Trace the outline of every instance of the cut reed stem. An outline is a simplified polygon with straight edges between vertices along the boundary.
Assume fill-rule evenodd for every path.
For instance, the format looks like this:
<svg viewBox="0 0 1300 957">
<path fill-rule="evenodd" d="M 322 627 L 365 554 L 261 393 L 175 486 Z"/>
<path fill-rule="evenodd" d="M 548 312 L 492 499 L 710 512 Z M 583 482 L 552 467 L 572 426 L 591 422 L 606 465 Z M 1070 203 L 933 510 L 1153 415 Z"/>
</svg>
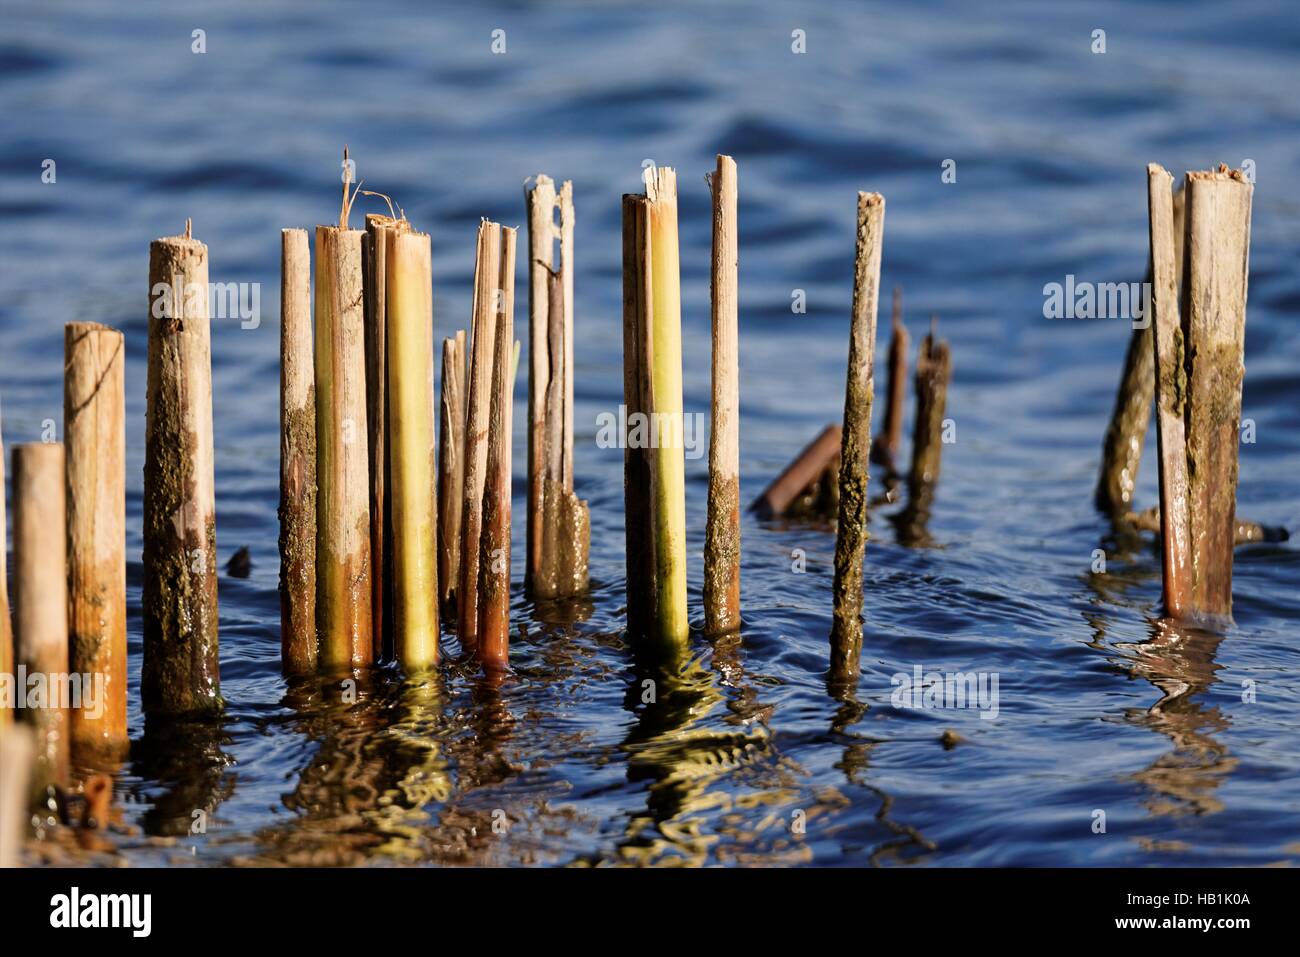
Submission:
<svg viewBox="0 0 1300 957">
<path fill-rule="evenodd" d="M 315 672 L 317 661 L 316 622 L 316 405 L 312 333 L 309 237 L 305 229 L 283 229 L 282 234 L 281 267 L 281 437 L 279 535 L 282 670 L 287 676 Z"/>
<path fill-rule="evenodd" d="M 831 675 L 838 680 L 854 678 L 859 672 L 862 640 L 863 562 L 867 538 L 869 457 L 873 392 L 873 365 L 885 201 L 879 193 L 858 193 L 854 287 L 839 482 L 839 509 L 834 566 L 833 596 L 834 603 L 831 639 Z"/>
<path fill-rule="evenodd" d="M 150 248 L 150 297 L 143 508 L 143 657 L 141 691 L 145 711 L 157 714 L 213 713 L 223 707 L 219 687 L 217 578 L 207 246 L 191 237 L 188 222 L 185 235 L 154 240 Z"/>
<path fill-rule="evenodd" d="M 706 633 L 717 636 L 740 628 L 739 397 L 738 392 L 738 260 L 736 163 L 730 156 L 719 154 L 711 184 L 713 218 L 711 288 L 712 347 L 709 482 L 704 559 L 703 595 Z"/>
<path fill-rule="evenodd" d="M 120 332 L 96 323 L 74 322 L 65 326 L 65 372 L 64 415 L 66 452 L 67 552 L 69 607 L 70 670 L 102 682 L 102 707 L 71 710 L 72 749 L 79 765 L 114 765 L 128 748 L 125 521 L 124 339 Z"/>
<path fill-rule="evenodd" d="M 906 391 L 907 356 L 910 346 L 910 337 L 902 323 L 901 288 L 896 285 L 893 290 L 890 349 L 888 355 L 888 377 L 885 414 L 885 428 L 872 444 L 873 460 L 886 466 L 891 472 L 894 468 L 894 460 L 901 446 L 902 428 Z"/>
<path fill-rule="evenodd" d="M 391 482 L 391 461 L 387 448 L 391 414 L 387 391 L 389 387 L 387 328 L 391 321 L 389 300 L 387 259 L 393 234 L 406 228 L 406 222 L 370 213 L 366 218 L 366 232 L 362 248 L 365 301 L 365 333 L 366 397 L 368 448 L 372 624 L 375 660 L 382 660 L 393 652 L 393 543 L 390 536 L 394 527 L 388 492 Z"/>
<path fill-rule="evenodd" d="M 456 616 L 456 597 L 460 572 L 461 509 L 464 495 L 465 404 L 464 360 L 465 335 L 462 329 L 454 337 L 443 340 L 440 415 L 438 499 L 439 580 L 442 618 L 454 620 Z"/>
<path fill-rule="evenodd" d="M 939 478 L 943 442 L 942 435 L 947 391 L 951 375 L 951 355 L 948 343 L 937 339 L 937 320 L 932 319 L 931 330 L 922 342 L 918 355 L 915 377 L 916 400 L 916 416 L 913 435 L 911 468 L 909 478 L 912 487 L 933 486 Z"/>
</svg>

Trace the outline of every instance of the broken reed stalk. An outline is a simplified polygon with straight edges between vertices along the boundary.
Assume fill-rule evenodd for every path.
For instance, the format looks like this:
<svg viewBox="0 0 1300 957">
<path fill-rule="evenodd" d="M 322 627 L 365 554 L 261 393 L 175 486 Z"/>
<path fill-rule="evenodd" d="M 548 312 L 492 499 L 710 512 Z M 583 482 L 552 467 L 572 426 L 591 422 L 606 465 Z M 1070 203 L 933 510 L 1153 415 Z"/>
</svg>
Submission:
<svg viewBox="0 0 1300 957">
<path fill-rule="evenodd" d="M 680 286 L 675 171 L 664 167 L 649 170 L 645 194 L 624 196 L 624 339 L 625 395 L 629 429 L 625 439 L 628 617 L 629 631 L 669 646 L 679 646 L 689 638 L 686 599 L 684 452 L 682 440 L 682 412 Z"/>
<path fill-rule="evenodd" d="M 317 661 L 316 620 L 316 420 L 310 291 L 310 253 L 305 229 L 286 229 L 282 230 L 281 335 L 281 369 L 280 378 L 281 416 L 279 534 L 282 671 L 288 676 L 315 672 Z"/>
<path fill-rule="evenodd" d="M 502 227 L 498 307 L 495 328 L 492 385 L 489 414 L 488 448 L 484 486 L 479 571 L 477 649 L 479 660 L 486 672 L 504 672 L 508 666 L 510 615 L 510 551 L 511 539 L 512 415 L 515 360 L 513 333 L 514 284 L 516 253 L 516 229 Z"/>
<path fill-rule="evenodd" d="M 64 420 L 65 424 L 69 657 L 71 672 L 102 677 L 102 709 L 75 708 L 71 712 L 71 745 L 79 764 L 91 765 L 118 760 L 128 749 L 125 520 L 124 339 L 122 333 L 97 323 L 75 322 L 65 326 Z"/>
<path fill-rule="evenodd" d="M 712 333 L 711 394 L 711 422 L 709 460 L 709 483 L 704 560 L 703 596 L 706 633 L 717 636 L 734 631 L 740 627 L 739 394 L 738 374 L 738 271 L 737 178 L 736 165 L 732 157 L 719 154 L 711 184 L 712 205 L 711 316 Z"/>
<path fill-rule="evenodd" d="M 192 238 L 188 221 L 185 235 L 154 240 L 150 246 L 146 440 L 143 503 L 143 656 L 141 692 L 146 713 L 163 714 L 213 713 L 222 708 L 219 686 L 217 580 L 207 246 Z"/>
<path fill-rule="evenodd" d="M 1097 508 L 1116 518 L 1131 509 L 1155 392 L 1155 372 L 1152 316 L 1144 315 L 1141 324 L 1133 329 L 1127 349 L 1112 416 L 1103 441 L 1103 457 L 1095 497 Z M 1174 263 L 1176 288 L 1181 283 L 1184 230 L 1184 189 L 1180 186 L 1173 198 Z M 1148 263 L 1146 283 L 1152 283 L 1151 269 Z"/>
<path fill-rule="evenodd" d="M 842 428 L 836 424 L 828 424 L 773 481 L 750 506 L 763 520 L 784 515 L 799 498 L 825 475 L 829 469 L 837 467 L 842 441 Z M 838 480 L 832 474 L 831 480 Z"/>
<path fill-rule="evenodd" d="M 373 653 L 375 660 L 382 660 L 393 651 L 393 543 L 389 537 L 393 528 L 389 490 L 391 486 L 391 461 L 386 449 L 390 422 L 387 327 L 389 323 L 388 256 L 391 249 L 391 233 L 406 228 L 407 223 L 379 214 L 367 214 L 362 253 L 365 319 L 364 323 L 369 494 Z"/>
<path fill-rule="evenodd" d="M 464 492 L 465 410 L 465 333 L 460 329 L 454 338 L 446 338 L 443 342 L 441 386 L 438 476 L 438 576 L 442 617 L 454 620 L 456 613 L 456 599 L 460 570 L 461 510 Z"/>
<path fill-rule="evenodd" d="M 1232 553 L 1236 532 L 1235 511 L 1252 186 L 1240 171 L 1188 172 L 1186 180 L 1184 270 L 1179 284 L 1176 273 L 1172 177 L 1155 163 L 1148 166 L 1153 311 L 1157 327 L 1154 339 L 1159 444 L 1164 602 L 1170 616 L 1223 620 L 1231 617 Z"/>
<path fill-rule="evenodd" d="M 429 234 L 394 228 L 388 232 L 387 267 L 388 416 L 392 529 L 392 626 L 396 659 L 408 673 L 433 667 L 438 661 L 439 607 L 437 541 L 435 434 L 433 399 L 433 361 L 431 250 Z"/>
<path fill-rule="evenodd" d="M 371 535 L 364 336 L 362 250 L 364 232 L 333 226 L 317 226 L 315 238 L 315 333 L 317 492 L 316 601 L 319 667 L 334 673 L 369 666 L 374 658 Z"/>
<path fill-rule="evenodd" d="M 931 329 L 923 341 L 919 350 L 915 375 L 916 409 L 909 483 L 912 489 L 933 486 L 939 478 L 942 450 L 942 434 L 947 391 L 951 375 L 951 355 L 947 342 L 937 339 L 937 321 L 932 319 Z"/>
<path fill-rule="evenodd" d="M 551 178 L 539 174 L 527 192 L 529 234 L 529 310 L 530 316 L 528 474 L 529 505 L 526 538 L 525 588 L 535 598 L 569 597 L 585 591 L 588 583 L 589 507 L 574 494 L 573 449 L 573 238 L 574 216 L 571 182 L 566 181 L 557 193 Z M 554 247 L 559 240 L 560 260 L 555 262 Z M 558 226 L 554 220 L 557 206 L 561 215 Z"/>
<path fill-rule="evenodd" d="M 0 674 L 14 674 L 14 651 L 8 585 L 7 560 L 7 529 L 5 493 L 5 459 L 2 436 L 0 436 Z M 8 707 L 0 707 L 0 730 L 12 723 L 13 711 Z"/>
<path fill-rule="evenodd" d="M 478 229 L 472 314 L 470 375 L 468 385 L 464 491 L 461 513 L 460 582 L 457 595 L 458 634 L 465 652 L 476 652 L 479 617 L 479 583 L 480 547 L 483 528 L 483 505 L 486 480 L 496 335 L 502 242 L 502 226 L 484 219 Z"/>
<path fill-rule="evenodd" d="M 872 405 L 874 385 L 873 365 L 885 201 L 880 193 L 858 193 L 854 284 L 839 485 L 840 494 L 833 581 L 834 610 L 831 637 L 831 674 L 838 679 L 854 678 L 859 672 L 862 639 L 863 563 L 867 532 L 868 479 Z"/>
<path fill-rule="evenodd" d="M 903 419 L 906 391 L 907 356 L 910 348 L 910 336 L 902 323 L 901 288 L 896 285 L 893 290 L 890 349 L 888 355 L 888 382 L 887 386 L 884 430 L 873 443 L 873 460 L 885 465 L 892 471 L 895 457 L 901 446 Z"/>
<path fill-rule="evenodd" d="M 14 622 L 16 663 L 32 675 L 42 675 L 49 699 L 23 713 L 33 725 L 36 737 L 35 794 L 44 794 L 50 786 L 66 786 L 70 768 L 68 702 L 54 698 L 69 672 L 68 603 L 66 565 L 65 454 L 61 443 L 28 443 L 13 447 Z"/>
<path fill-rule="evenodd" d="M 17 868 L 21 862 L 21 851 L 30 822 L 31 776 L 35 754 L 31 731 L 26 726 L 0 723 L 0 869 Z"/>
</svg>

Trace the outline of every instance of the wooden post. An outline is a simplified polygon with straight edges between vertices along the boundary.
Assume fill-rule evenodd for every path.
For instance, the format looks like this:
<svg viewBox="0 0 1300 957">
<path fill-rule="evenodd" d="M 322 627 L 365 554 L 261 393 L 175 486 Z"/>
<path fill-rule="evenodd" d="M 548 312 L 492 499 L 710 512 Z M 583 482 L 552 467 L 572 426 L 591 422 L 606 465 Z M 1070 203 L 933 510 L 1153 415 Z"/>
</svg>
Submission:
<svg viewBox="0 0 1300 957">
<path fill-rule="evenodd" d="M 387 257 L 388 424 L 390 442 L 393 573 L 392 578 L 393 613 L 392 626 L 397 660 L 409 674 L 437 665 L 439 632 L 435 436 L 433 397 L 433 352 L 430 236 L 396 228 L 388 233 Z"/>
<path fill-rule="evenodd" d="M 1148 313 L 1132 331 L 1111 418 L 1103 443 L 1103 458 L 1095 496 L 1097 508 L 1117 518 L 1131 509 L 1155 390 L 1153 319 Z M 1176 289 L 1181 283 L 1183 246 L 1185 193 L 1181 185 L 1173 199 L 1174 262 Z M 1148 265 L 1146 283 L 1152 283 L 1151 269 Z"/>
<path fill-rule="evenodd" d="M 14 673 L 14 651 L 8 585 L 7 560 L 7 538 L 5 466 L 5 459 L 2 436 L 0 438 L 0 675 Z M 13 723 L 13 712 L 11 708 L 0 706 L 0 731 Z"/>
<path fill-rule="evenodd" d="M 219 688 L 217 583 L 207 247 L 191 237 L 188 221 L 185 235 L 154 240 L 150 248 L 150 294 L 143 515 L 143 657 L 141 690 L 145 712 L 155 714 L 213 713 L 223 707 Z"/>
<path fill-rule="evenodd" d="M 1252 187 L 1239 170 L 1187 173 L 1184 268 L 1180 290 L 1176 274 L 1172 177 L 1155 163 L 1148 168 L 1158 438 L 1159 444 L 1164 603 L 1169 616 L 1222 620 L 1231 616 L 1232 551 L 1236 532 L 1235 507 Z"/>
<path fill-rule="evenodd" d="M 17 661 L 30 675 L 43 677 L 47 695 L 39 708 L 25 710 L 22 715 L 34 725 L 36 739 L 35 788 L 41 795 L 52 785 L 66 786 L 70 767 L 68 702 L 62 699 L 62 689 L 69 687 L 68 605 L 66 562 L 65 462 L 64 447 L 61 443 L 29 443 L 13 447 L 14 588 L 15 592 L 14 625 Z"/>
<path fill-rule="evenodd" d="M 17 868 L 21 862 L 21 851 L 30 822 L 31 775 L 35 756 L 32 734 L 26 726 L 0 725 L 0 869 Z"/>
<path fill-rule="evenodd" d="M 363 232 L 334 226 L 317 226 L 315 241 L 315 339 L 317 476 L 317 626 L 320 668 L 340 672 L 369 666 L 373 660 L 372 572 L 367 402 L 365 371 L 362 258 Z"/>
<path fill-rule="evenodd" d="M 713 221 L 711 287 L 712 323 L 712 388 L 709 475 L 703 590 L 706 633 L 717 636 L 740 628 L 739 397 L 738 392 L 738 269 L 736 164 L 730 156 L 718 155 L 711 183 Z"/>
<path fill-rule="evenodd" d="M 66 451 L 67 555 L 69 606 L 68 620 L 70 670 L 99 684 L 102 707 L 74 709 L 71 713 L 72 748 L 79 765 L 114 764 L 127 751 L 127 677 L 125 504 L 124 339 L 120 332 L 95 323 L 74 322 L 65 326 L 65 377 L 64 414 Z"/>
<path fill-rule="evenodd" d="M 461 509 L 464 495 L 465 408 L 464 356 L 465 335 L 463 329 L 453 338 L 446 338 L 443 343 L 440 414 L 438 500 L 439 581 L 442 617 L 455 620 L 456 615 L 456 597 L 460 572 Z"/>
<path fill-rule="evenodd" d="M 937 320 L 932 319 L 931 330 L 922 342 L 919 352 L 915 376 L 916 401 L 916 416 L 913 435 L 912 461 L 909 479 L 912 488 L 935 485 L 939 477 L 942 449 L 942 434 L 947 390 L 951 374 L 951 357 L 948 343 L 937 339 Z"/>
<path fill-rule="evenodd" d="M 884 430 L 873 443 L 873 460 L 893 471 L 895 458 L 901 445 L 903 415 L 906 396 L 906 374 L 910 337 L 902 323 L 901 288 L 896 285 L 893 290 L 893 304 L 891 322 L 891 339 L 888 357 L 888 382 L 887 386 Z"/>
<path fill-rule="evenodd" d="M 279 534 L 282 669 L 287 676 L 315 672 L 317 661 L 316 620 L 316 418 L 310 292 L 310 254 L 306 229 L 283 229 L 282 234 L 281 333 L 281 416 Z"/>
<path fill-rule="evenodd" d="M 864 549 L 867 538 L 868 469 L 874 377 L 873 365 L 885 201 L 879 193 L 859 192 L 858 197 L 854 286 L 839 485 L 840 493 L 833 582 L 834 605 L 831 638 L 831 674 L 838 679 L 854 678 L 859 672 L 862 639 L 863 565 Z"/>
<path fill-rule="evenodd" d="M 457 597 L 458 631 L 464 650 L 476 653 L 479 616 L 479 572 L 481 539 L 483 527 L 483 502 L 486 479 L 496 333 L 502 242 L 501 225 L 483 220 L 478 231 L 473 304 L 472 351 L 467 410 L 464 493 L 461 518 L 460 581 Z"/>
<path fill-rule="evenodd" d="M 516 229 L 503 228 L 501 232 L 500 293 L 496 318 L 491 403 L 489 413 L 488 453 L 485 474 L 480 555 L 479 622 L 477 633 L 477 650 L 482 667 L 489 672 L 504 672 L 508 667 L 510 615 L 510 556 L 511 536 L 512 416 L 514 371 L 512 357 L 514 345 L 513 324 Z"/>
</svg>

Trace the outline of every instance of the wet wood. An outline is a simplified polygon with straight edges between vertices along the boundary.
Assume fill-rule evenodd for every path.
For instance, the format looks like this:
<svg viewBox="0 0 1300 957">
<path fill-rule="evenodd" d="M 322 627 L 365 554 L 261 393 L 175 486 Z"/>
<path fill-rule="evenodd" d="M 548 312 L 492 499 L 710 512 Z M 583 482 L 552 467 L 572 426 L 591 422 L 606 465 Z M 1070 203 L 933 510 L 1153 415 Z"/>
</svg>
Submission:
<svg viewBox="0 0 1300 957">
<path fill-rule="evenodd" d="M 703 594 L 706 633 L 717 636 L 740 628 L 739 383 L 738 356 L 738 268 L 737 179 L 736 163 L 730 156 L 718 155 L 711 185 L 713 220 L 711 275 L 711 316 L 712 338 L 711 388 L 711 419 Z"/>
<path fill-rule="evenodd" d="M 122 333 L 96 323 L 73 322 L 65 326 L 64 418 L 65 422 L 69 657 L 72 672 L 102 676 L 102 708 L 71 711 L 72 749 L 78 763 L 85 766 L 113 766 L 127 751 L 127 638 L 126 631 L 124 343 Z"/>
<path fill-rule="evenodd" d="M 363 231 L 318 225 L 315 240 L 315 338 L 317 476 L 317 600 L 318 666 L 329 673 L 342 673 L 370 665 L 374 660 L 372 572 L 367 401 L 364 332 L 362 253 Z"/>
<path fill-rule="evenodd" d="M 387 404 L 390 475 L 392 574 L 392 624 L 395 657 L 408 675 L 437 665 L 440 627 L 437 546 L 435 428 L 434 421 L 431 247 L 429 235 L 395 228 L 387 233 L 387 340 L 389 344 Z"/>
<path fill-rule="evenodd" d="M 32 676 L 41 676 L 48 696 L 38 707 L 27 707 L 21 717 L 32 725 L 35 736 L 34 786 L 38 794 L 53 786 L 67 787 L 70 764 L 70 729 L 69 702 L 63 699 L 62 690 L 70 685 L 64 678 L 69 674 L 68 605 L 66 554 L 65 451 L 61 443 L 33 443 L 14 446 L 12 459 L 14 562 L 14 627 L 16 664 Z"/>
<path fill-rule="evenodd" d="M 904 409 L 906 398 L 907 357 L 910 347 L 910 337 L 902 323 L 901 288 L 894 286 L 890 346 L 888 357 L 888 378 L 883 432 L 872 443 L 872 460 L 885 466 L 892 471 L 901 443 Z"/>
<path fill-rule="evenodd" d="M 464 493 L 465 405 L 464 361 L 465 335 L 463 329 L 454 337 L 443 340 L 440 407 L 438 501 L 439 583 L 442 617 L 452 621 L 456 616 L 456 597 L 460 576 L 461 511 Z"/>
<path fill-rule="evenodd" d="M 281 635 L 282 670 L 287 676 L 314 672 L 317 662 L 316 623 L 316 441 L 315 378 L 312 337 L 309 239 L 305 229 L 283 229 L 281 256 L 280 484 L 279 523 Z"/>
<path fill-rule="evenodd" d="M 854 284 L 839 484 L 839 509 L 834 566 L 833 598 L 834 603 L 831 639 L 831 675 L 838 680 L 850 679 L 859 673 L 862 638 L 863 563 L 867 532 L 868 481 L 872 402 L 874 387 L 874 351 L 885 202 L 881 194 L 860 192 L 858 196 Z"/>
<path fill-rule="evenodd" d="M 146 712 L 156 714 L 216 713 L 222 706 L 219 686 L 217 578 L 207 246 L 191 237 L 188 225 L 185 235 L 154 240 L 150 248 L 145 462 L 143 500 L 143 655 L 141 694 Z"/>
<path fill-rule="evenodd" d="M 943 443 L 942 438 L 947 391 L 951 375 L 951 356 L 948 344 L 936 338 L 936 323 L 932 320 L 931 330 L 924 339 L 919 350 L 915 377 L 916 399 L 916 415 L 913 434 L 912 457 L 909 481 L 911 486 L 934 485 L 939 478 Z"/>
<path fill-rule="evenodd" d="M 837 466 L 842 442 L 842 428 L 836 424 L 828 424 L 773 481 L 750 506 L 761 518 L 766 519 L 783 516 L 822 479 L 828 469 Z"/>
</svg>

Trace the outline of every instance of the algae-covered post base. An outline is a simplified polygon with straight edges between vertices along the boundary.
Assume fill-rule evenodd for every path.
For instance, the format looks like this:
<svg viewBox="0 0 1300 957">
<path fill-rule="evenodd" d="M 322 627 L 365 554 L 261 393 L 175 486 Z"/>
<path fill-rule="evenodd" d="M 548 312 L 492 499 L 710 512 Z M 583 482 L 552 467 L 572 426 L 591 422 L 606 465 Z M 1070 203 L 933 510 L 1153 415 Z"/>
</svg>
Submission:
<svg viewBox="0 0 1300 957">
<path fill-rule="evenodd" d="M 128 749 L 125 521 L 124 339 L 120 332 L 95 323 L 73 322 L 65 326 L 65 374 L 64 407 L 66 461 L 69 658 L 72 673 L 103 675 L 102 708 L 75 708 L 71 712 L 72 749 L 78 765 L 112 767 Z"/>
<path fill-rule="evenodd" d="M 14 621 L 16 663 L 33 675 L 44 675 L 49 680 L 69 672 L 68 616 L 65 527 L 65 447 L 59 443 L 30 443 L 16 446 L 13 451 Z M 22 715 L 34 726 L 35 738 L 34 795 L 43 797 L 51 786 L 67 786 L 70 763 L 70 716 L 64 702 L 47 701 L 44 707 L 26 709 Z"/>
<path fill-rule="evenodd" d="M 143 498 L 143 658 L 141 692 L 147 714 L 215 713 L 222 705 L 219 688 L 217 583 L 207 247 L 191 237 L 187 223 L 186 235 L 157 239 L 150 246 L 145 468 Z"/>
<path fill-rule="evenodd" d="M 309 244 L 306 229 L 286 229 L 282 230 L 281 335 L 280 397 L 281 401 L 279 536 L 282 671 L 288 676 L 315 672 L 317 661 L 316 624 L 316 416 L 311 317 Z"/>
<path fill-rule="evenodd" d="M 443 341 L 441 387 L 438 472 L 438 575 L 442 618 L 453 621 L 456 617 L 456 596 L 460 574 L 461 514 L 464 490 L 465 414 L 464 331 L 460 330 L 454 338 L 447 338 Z"/>
<path fill-rule="evenodd" d="M 711 365 L 711 422 L 703 594 L 706 633 L 715 636 L 729 633 L 740 628 L 739 382 L 738 361 L 738 288 L 737 181 L 736 164 L 730 156 L 718 155 L 711 185 L 713 216 L 711 287 L 712 360 Z"/>
<path fill-rule="evenodd" d="M 389 231 L 387 242 L 388 380 L 389 495 L 392 517 L 392 624 L 395 658 L 409 674 L 437 665 L 440 617 L 438 585 L 435 436 L 433 397 L 433 353 L 430 236 L 405 229 Z"/>
<path fill-rule="evenodd" d="M 839 509 L 834 566 L 830 672 L 834 679 L 851 679 L 859 673 L 862 637 L 863 569 L 864 550 L 867 539 L 868 476 L 873 392 L 873 363 L 885 203 L 881 194 L 861 192 L 858 196 L 854 285 L 839 482 Z"/>
<path fill-rule="evenodd" d="M 371 536 L 361 248 L 365 233 L 332 226 L 317 226 L 315 246 L 315 333 L 317 492 L 316 599 L 319 668 L 336 673 L 367 667 L 374 661 L 370 543 Z"/>
</svg>

